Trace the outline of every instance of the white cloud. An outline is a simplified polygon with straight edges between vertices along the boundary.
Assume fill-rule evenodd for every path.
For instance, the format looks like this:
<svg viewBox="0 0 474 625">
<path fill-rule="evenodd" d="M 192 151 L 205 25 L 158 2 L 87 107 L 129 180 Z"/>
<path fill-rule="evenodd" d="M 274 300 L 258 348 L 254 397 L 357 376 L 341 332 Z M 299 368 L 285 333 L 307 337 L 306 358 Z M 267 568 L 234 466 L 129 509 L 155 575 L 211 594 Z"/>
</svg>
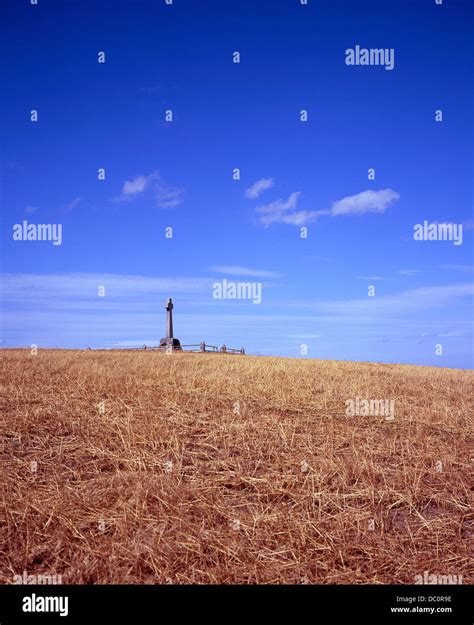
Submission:
<svg viewBox="0 0 474 625">
<path fill-rule="evenodd" d="M 352 196 L 347 196 L 333 203 L 331 209 L 330 213 L 334 216 L 346 214 L 364 214 L 370 212 L 382 213 L 395 201 L 399 199 L 400 195 L 395 191 L 391 189 L 383 189 L 378 191 L 368 190 Z"/>
<path fill-rule="evenodd" d="M 154 171 L 148 175 L 140 175 L 131 180 L 126 180 L 123 185 L 121 193 L 118 197 L 112 198 L 116 201 L 123 201 L 130 200 L 148 190 L 152 190 L 157 207 L 162 208 L 174 208 L 182 203 L 184 191 L 180 188 L 168 187 L 161 182 L 161 178 L 158 171 Z"/>
<path fill-rule="evenodd" d="M 276 218 L 269 219 L 261 218 L 261 223 L 271 223 L 275 221 L 279 221 L 279 222 L 292 225 L 301 226 L 313 222 L 319 216 L 326 213 L 323 211 L 302 211 L 304 210 L 291 213 L 281 215 Z"/>
<path fill-rule="evenodd" d="M 250 199 L 255 199 L 260 196 L 262 192 L 274 186 L 274 178 L 262 178 L 254 183 L 254 184 L 245 191 L 245 196 Z"/>
<path fill-rule="evenodd" d="M 378 276 L 357 276 L 357 279 L 369 280 L 376 281 L 384 280 L 385 278 Z"/>
<path fill-rule="evenodd" d="M 293 192 L 286 201 L 280 199 L 265 205 L 262 205 L 256 208 L 256 212 L 268 214 L 283 213 L 289 210 L 295 209 L 297 205 L 298 201 L 301 196 L 301 192 Z"/>
<path fill-rule="evenodd" d="M 254 210 L 262 215 L 258 219 L 263 225 L 268 226 L 274 223 L 282 223 L 300 226 L 315 220 L 317 216 L 327 211 L 310 211 L 296 210 L 299 200 L 301 196 L 301 192 L 294 192 L 285 200 L 277 200 L 268 204 L 259 206 Z"/>
<path fill-rule="evenodd" d="M 145 191 L 146 188 L 154 181 L 159 180 L 160 176 L 158 171 L 155 171 L 147 176 L 141 175 L 134 178 L 133 180 L 124 182 L 121 194 L 121 197 L 126 197 L 134 196 Z"/>
<path fill-rule="evenodd" d="M 122 194 L 126 196 L 133 195 L 140 193 L 144 191 L 147 183 L 147 180 L 145 176 L 139 176 L 131 181 L 125 181 L 122 190 Z"/>
<path fill-rule="evenodd" d="M 368 190 L 352 196 L 348 196 L 333 203 L 330 210 L 296 210 L 301 194 L 300 192 L 293 192 L 286 201 L 280 199 L 265 205 L 258 206 L 255 210 L 262 215 L 258 219 L 265 227 L 275 223 L 282 223 L 300 226 L 313 222 L 320 216 L 335 216 L 351 214 L 364 214 L 370 212 L 383 213 L 395 201 L 399 199 L 399 194 L 391 189 L 383 189 L 378 191 Z"/>
<path fill-rule="evenodd" d="M 254 269 L 246 267 L 240 266 L 229 266 L 225 265 L 223 266 L 216 266 L 210 267 L 210 270 L 219 273 L 227 275 L 238 276 L 260 277 L 263 278 L 278 278 L 282 277 L 282 274 L 266 270 Z"/>
</svg>

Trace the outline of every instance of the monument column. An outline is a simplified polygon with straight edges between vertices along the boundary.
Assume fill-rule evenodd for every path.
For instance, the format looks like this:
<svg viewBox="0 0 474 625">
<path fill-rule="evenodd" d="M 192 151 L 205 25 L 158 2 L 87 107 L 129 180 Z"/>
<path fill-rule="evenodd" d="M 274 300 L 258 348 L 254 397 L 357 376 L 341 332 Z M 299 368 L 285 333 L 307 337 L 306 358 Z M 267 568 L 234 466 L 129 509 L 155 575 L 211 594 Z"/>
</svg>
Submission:
<svg viewBox="0 0 474 625">
<path fill-rule="evenodd" d="M 160 343 L 159 347 L 164 350 L 169 351 L 170 349 L 175 350 L 181 350 L 180 341 L 173 336 L 173 322 L 172 313 L 174 306 L 170 297 L 166 302 L 165 309 L 167 311 L 166 322 L 166 336 L 160 339 Z"/>
<path fill-rule="evenodd" d="M 173 324 L 172 315 L 173 305 L 172 300 L 173 299 L 169 298 L 165 307 L 167 311 L 166 337 L 172 339 L 173 337 Z"/>
</svg>

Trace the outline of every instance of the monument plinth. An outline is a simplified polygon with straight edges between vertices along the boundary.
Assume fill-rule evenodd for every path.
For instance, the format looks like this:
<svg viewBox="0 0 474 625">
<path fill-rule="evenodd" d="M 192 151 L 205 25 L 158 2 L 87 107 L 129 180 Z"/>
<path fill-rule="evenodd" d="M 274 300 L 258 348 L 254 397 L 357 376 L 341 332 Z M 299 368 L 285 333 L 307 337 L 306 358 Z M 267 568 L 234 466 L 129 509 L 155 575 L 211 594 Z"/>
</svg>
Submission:
<svg viewBox="0 0 474 625">
<path fill-rule="evenodd" d="M 172 300 L 173 299 L 169 298 L 165 307 L 167 312 L 166 329 L 166 337 L 160 339 L 160 348 L 169 348 L 171 346 L 172 349 L 181 349 L 179 340 L 173 337 L 173 322 L 172 315 L 173 305 Z"/>
</svg>

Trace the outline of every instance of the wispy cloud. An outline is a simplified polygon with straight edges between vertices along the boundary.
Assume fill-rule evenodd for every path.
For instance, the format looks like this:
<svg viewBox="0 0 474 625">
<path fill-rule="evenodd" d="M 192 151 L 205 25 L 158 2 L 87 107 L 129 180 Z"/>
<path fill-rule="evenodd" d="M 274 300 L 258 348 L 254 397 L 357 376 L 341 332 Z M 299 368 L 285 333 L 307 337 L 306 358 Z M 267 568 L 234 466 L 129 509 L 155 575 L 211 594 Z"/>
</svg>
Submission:
<svg viewBox="0 0 474 625">
<path fill-rule="evenodd" d="M 82 199 L 81 197 L 76 197 L 70 202 L 61 207 L 62 212 L 69 212 L 73 210 L 81 203 Z"/>
<path fill-rule="evenodd" d="M 303 261 L 308 262 L 336 262 L 336 259 L 328 257 L 326 257 L 315 255 L 306 255 L 303 257 Z"/>
<path fill-rule="evenodd" d="M 158 85 L 144 86 L 139 88 L 139 91 L 148 94 L 152 94 L 157 93 L 163 91 L 167 91 L 176 89 L 176 85 L 172 84 L 156 84 Z"/>
<path fill-rule="evenodd" d="M 474 270 L 474 266 L 472 265 L 466 265 L 448 264 L 444 264 L 440 266 L 443 267 L 441 268 L 457 271 L 464 271 L 469 272 Z"/>
<path fill-rule="evenodd" d="M 400 197 L 398 193 L 391 189 L 383 189 L 378 191 L 368 190 L 352 196 L 347 196 L 333 203 L 331 209 L 317 210 L 297 210 L 298 203 L 302 195 L 301 192 L 294 192 L 285 200 L 278 200 L 255 208 L 256 212 L 260 214 L 259 221 L 266 227 L 274 223 L 282 223 L 300 226 L 313 222 L 320 216 L 361 215 L 367 213 L 384 213 L 387 208 Z"/>
<path fill-rule="evenodd" d="M 318 215 L 326 213 L 323 211 L 318 211 L 296 210 L 299 200 L 301 196 L 301 192 L 293 192 L 286 201 L 280 199 L 265 205 L 259 206 L 254 210 L 261 215 L 259 219 L 260 223 L 267 227 L 273 223 L 282 223 L 300 226 L 315 220 Z"/>
<path fill-rule="evenodd" d="M 262 178 L 257 181 L 245 191 L 245 197 L 251 199 L 255 199 L 259 197 L 262 192 L 274 186 L 274 178 Z"/>
<path fill-rule="evenodd" d="M 37 206 L 28 205 L 24 208 L 24 212 L 27 214 L 31 214 L 39 210 L 39 207 Z"/>
<path fill-rule="evenodd" d="M 298 201 L 301 196 L 301 192 L 293 192 L 286 201 L 280 199 L 265 205 L 262 205 L 256 208 L 256 211 L 260 213 L 270 214 L 279 213 L 284 213 L 288 211 L 296 208 Z"/>
<path fill-rule="evenodd" d="M 361 315 L 386 315 L 406 314 L 443 307 L 460 298 L 472 296 L 474 292 L 474 285 L 469 283 L 462 284 L 424 287 L 409 290 L 394 294 L 362 299 L 314 303 L 308 306 L 335 314 L 344 314 L 351 315 L 355 318 Z"/>
<path fill-rule="evenodd" d="M 148 175 L 149 176 L 140 175 L 131 180 L 126 180 L 123 185 L 121 195 L 120 197 L 123 199 L 127 199 L 143 192 L 147 189 L 152 182 L 158 181 L 160 177 L 158 171 L 155 171 Z"/>
<path fill-rule="evenodd" d="M 471 338 L 472 331 L 466 330 L 456 330 L 458 331 L 434 332 L 423 332 L 416 334 L 407 335 L 402 338 L 409 339 L 418 339 L 416 344 L 423 344 L 426 340 L 436 338 L 456 338 L 467 337 Z"/>
<path fill-rule="evenodd" d="M 219 273 L 227 275 L 236 276 L 244 276 L 266 278 L 281 278 L 282 274 L 267 270 L 255 269 L 242 266 L 228 265 L 224 265 L 222 266 L 214 266 L 210 267 L 210 270 Z"/>
<path fill-rule="evenodd" d="M 126 180 L 123 185 L 120 195 L 114 198 L 113 201 L 120 202 L 130 200 L 139 195 L 149 190 L 153 193 L 156 205 L 161 208 L 174 208 L 182 203 L 184 190 L 176 187 L 169 187 L 163 184 L 160 175 L 158 171 L 154 171 L 147 175 L 141 175 L 137 176 L 131 180 Z"/>
<path fill-rule="evenodd" d="M 367 280 L 376 281 L 384 280 L 386 278 L 379 276 L 357 276 L 357 279 Z"/>
<path fill-rule="evenodd" d="M 409 276 L 413 276 L 423 274 L 423 272 L 422 270 L 414 269 L 403 269 L 405 270 L 400 270 L 397 272 L 401 275 Z"/>
<path fill-rule="evenodd" d="M 155 189 L 155 199 L 158 207 L 163 208 L 174 208 L 182 203 L 184 193 L 182 189 L 178 188 L 165 187 L 158 184 Z"/>
<path fill-rule="evenodd" d="M 394 202 L 400 198 L 399 194 L 393 190 L 388 188 L 376 191 L 372 190 L 364 191 L 355 195 L 345 197 L 333 203 L 329 214 L 334 216 L 352 214 L 363 214 L 371 212 L 382 213 Z"/>
<path fill-rule="evenodd" d="M 67 213 L 73 210 L 81 203 L 82 199 L 81 197 L 76 197 L 71 201 L 59 207 L 59 213 Z M 24 209 L 25 214 L 32 214 L 39 210 L 39 206 L 27 205 Z"/>
<path fill-rule="evenodd" d="M 153 295 L 185 293 L 210 292 L 212 282 L 210 278 L 180 277 L 156 277 L 136 275 L 85 273 L 47 274 L 11 274 L 2 274 L 1 291 L 3 299 L 10 301 L 44 299 L 53 301 L 58 298 L 65 297 L 74 300 L 85 298 L 90 298 L 96 301 L 106 301 L 111 297 L 120 298 L 141 297 L 145 295 Z M 105 287 L 105 298 L 98 297 L 98 289 L 101 285 Z"/>
</svg>

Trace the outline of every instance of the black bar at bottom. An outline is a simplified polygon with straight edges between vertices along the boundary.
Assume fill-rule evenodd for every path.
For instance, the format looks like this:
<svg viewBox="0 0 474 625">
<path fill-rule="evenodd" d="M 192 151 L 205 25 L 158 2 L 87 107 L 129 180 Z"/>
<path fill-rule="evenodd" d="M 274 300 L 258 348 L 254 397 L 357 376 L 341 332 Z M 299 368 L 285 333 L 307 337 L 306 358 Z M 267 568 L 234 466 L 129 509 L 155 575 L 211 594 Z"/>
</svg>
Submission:
<svg viewBox="0 0 474 625">
<path fill-rule="evenodd" d="M 473 591 L 469 586 L 437 585 L 355 586 L 100 586 L 6 585 L 0 587 L 0 625 L 47 624 L 82 625 L 201 625 L 352 625 L 357 622 L 366 625 L 417 624 L 471 625 L 473 621 L 467 594 Z M 47 612 L 39 610 L 50 608 Z"/>
</svg>

